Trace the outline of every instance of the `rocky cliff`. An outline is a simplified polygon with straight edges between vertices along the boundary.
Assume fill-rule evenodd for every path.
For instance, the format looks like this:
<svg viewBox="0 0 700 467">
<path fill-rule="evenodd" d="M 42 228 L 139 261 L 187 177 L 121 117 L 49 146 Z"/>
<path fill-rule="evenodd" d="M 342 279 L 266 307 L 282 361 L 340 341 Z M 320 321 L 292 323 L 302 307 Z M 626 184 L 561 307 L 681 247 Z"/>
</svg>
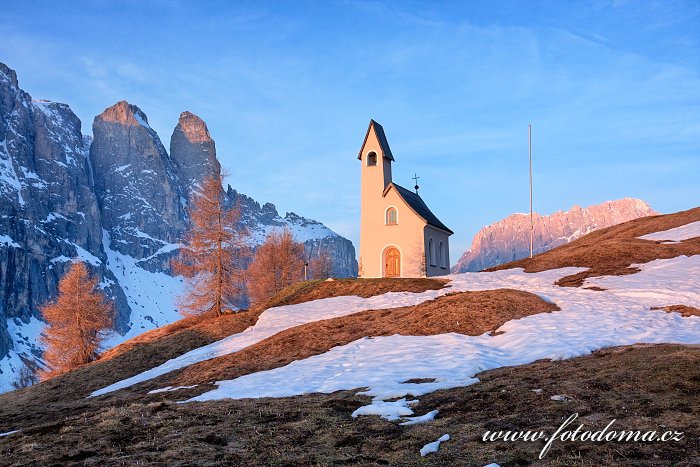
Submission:
<svg viewBox="0 0 700 467">
<path fill-rule="evenodd" d="M 136 106 L 122 100 L 95 117 L 93 124 L 93 139 L 90 149 L 90 161 L 93 169 L 95 193 L 99 204 L 103 227 L 110 236 L 112 249 L 139 260 L 141 267 L 153 271 L 165 269 L 168 264 L 168 255 L 161 256 L 165 253 L 170 253 L 186 229 L 186 201 L 189 188 L 189 180 L 185 179 L 178 165 L 168 154 L 155 131 L 148 124 L 147 116 Z"/>
<path fill-rule="evenodd" d="M 0 63 L 0 392 L 7 389 L 22 365 L 40 363 L 41 348 L 37 344 L 43 325 L 38 308 L 55 295 L 57 283 L 71 261 L 84 260 L 101 279 L 100 285 L 117 304 L 117 322 L 108 346 L 179 318 L 174 306 L 174 298 L 182 288 L 180 279 L 171 275 L 169 262 L 177 252 L 188 222 L 188 205 L 190 194 L 206 175 L 220 171 L 215 145 L 204 122 L 191 112 L 183 112 L 171 138 L 169 154 L 154 130 L 149 126 L 146 114 L 136 106 L 123 101 L 108 108 L 94 119 L 92 136 L 83 135 L 80 121 L 66 104 L 34 100 L 20 88 L 14 71 Z M 357 275 L 353 245 L 318 222 L 290 213 L 282 218 L 270 202 L 263 205 L 229 187 L 227 194 L 231 202 L 240 202 L 243 209 L 241 224 L 253 234 L 252 241 L 260 243 L 270 229 L 289 227 L 312 254 L 320 249 L 328 251 L 334 260 L 335 276 L 342 277 Z"/>
<path fill-rule="evenodd" d="M 206 124 L 202 119 L 190 112 L 182 112 L 171 137 L 170 146 L 170 155 L 177 163 L 185 180 L 191 181 L 195 189 L 199 186 L 199 182 L 211 174 L 220 174 L 221 167 L 216 155 L 215 142 L 211 137 Z"/>
<path fill-rule="evenodd" d="M 646 202 L 636 199 L 625 198 L 583 208 L 575 206 L 568 211 L 559 211 L 546 217 L 533 213 L 534 229 L 534 253 L 538 254 L 574 240 L 595 230 L 607 227 L 641 217 L 657 214 Z M 466 251 L 453 268 L 452 272 L 478 271 L 529 256 L 530 240 L 530 214 L 514 214 L 494 224 L 482 228 L 474 238 L 470 249 Z"/>
</svg>

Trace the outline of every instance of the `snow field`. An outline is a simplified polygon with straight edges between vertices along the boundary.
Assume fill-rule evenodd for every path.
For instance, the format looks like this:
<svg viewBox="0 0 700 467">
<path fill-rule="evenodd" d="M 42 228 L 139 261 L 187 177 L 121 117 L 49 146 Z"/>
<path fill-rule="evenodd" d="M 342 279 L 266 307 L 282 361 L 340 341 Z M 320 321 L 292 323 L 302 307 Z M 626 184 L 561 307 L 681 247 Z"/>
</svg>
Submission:
<svg viewBox="0 0 700 467">
<path fill-rule="evenodd" d="M 601 348 L 639 343 L 700 343 L 700 317 L 681 318 L 679 314 L 649 309 L 654 306 L 677 304 L 680 296 L 683 304 L 700 307 L 700 291 L 695 278 L 700 276 L 700 255 L 651 262 L 635 275 L 589 279 L 588 284 L 611 288 L 605 291 L 553 286 L 554 282 L 561 277 L 577 272 L 579 268 L 567 268 L 530 274 L 517 269 L 488 273 L 469 273 L 451 276 L 452 284 L 450 291 L 515 288 L 535 293 L 559 305 L 562 311 L 533 315 L 507 322 L 499 330 L 505 334 L 495 335 L 467 336 L 455 333 L 430 336 L 387 336 L 361 339 L 332 349 L 326 353 L 293 362 L 283 367 L 247 375 L 232 380 L 216 382 L 219 387 L 187 401 L 200 401 L 230 398 L 284 397 L 312 393 L 329 393 L 341 390 L 362 389 L 357 393 L 374 398 L 369 405 L 359 408 L 354 415 L 376 414 L 393 421 L 413 414 L 409 396 L 417 397 L 436 390 L 466 386 L 477 382 L 475 375 L 484 370 L 529 363 L 541 359 L 563 359 L 584 355 Z M 433 382 L 407 384 L 406 380 L 432 377 Z M 393 402 L 385 402 L 395 398 L 403 398 Z"/>
</svg>

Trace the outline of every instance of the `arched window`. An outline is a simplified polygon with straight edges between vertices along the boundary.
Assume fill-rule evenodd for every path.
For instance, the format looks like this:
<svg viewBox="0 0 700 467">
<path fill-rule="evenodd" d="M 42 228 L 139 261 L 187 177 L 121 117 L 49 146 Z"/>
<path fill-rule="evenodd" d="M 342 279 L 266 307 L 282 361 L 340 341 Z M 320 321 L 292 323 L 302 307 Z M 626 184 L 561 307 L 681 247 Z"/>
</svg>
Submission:
<svg viewBox="0 0 700 467">
<path fill-rule="evenodd" d="M 367 166 L 376 166 L 377 164 L 377 155 L 374 151 L 367 153 Z"/>
<path fill-rule="evenodd" d="M 435 243 L 434 242 L 432 238 L 430 238 L 429 241 L 429 262 L 430 266 L 437 266 L 436 259 Z"/>
<path fill-rule="evenodd" d="M 439 249 L 439 263 L 441 268 L 446 269 L 447 267 L 447 261 L 444 243 L 440 240 Z"/>
<path fill-rule="evenodd" d="M 391 207 L 386 210 L 386 217 L 385 221 L 386 225 L 397 225 L 397 212 L 396 208 L 392 207 Z"/>
</svg>

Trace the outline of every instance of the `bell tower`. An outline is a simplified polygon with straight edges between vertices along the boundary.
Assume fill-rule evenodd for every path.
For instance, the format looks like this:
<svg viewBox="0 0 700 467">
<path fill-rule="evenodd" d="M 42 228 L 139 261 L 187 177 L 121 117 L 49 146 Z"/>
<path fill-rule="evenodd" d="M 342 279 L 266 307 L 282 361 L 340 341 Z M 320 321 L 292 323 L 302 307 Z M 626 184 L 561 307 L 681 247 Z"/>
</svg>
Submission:
<svg viewBox="0 0 700 467">
<path fill-rule="evenodd" d="M 371 120 L 361 149 L 358 155 L 358 159 L 362 162 L 361 170 L 362 197 L 364 201 L 366 191 L 376 196 L 377 192 L 381 196 L 384 190 L 392 180 L 391 169 L 391 164 L 394 160 L 393 156 L 390 149 L 382 126 L 373 120 Z"/>
<path fill-rule="evenodd" d="M 369 126 L 357 159 L 361 160 L 361 202 L 360 237 L 360 265 L 369 258 L 362 259 L 368 244 L 368 237 L 373 235 L 382 225 L 383 215 L 381 209 L 383 195 L 386 188 L 392 181 L 391 164 L 394 160 L 382 126 L 374 120 L 370 120 Z M 359 277 L 363 276 L 362 266 L 359 272 Z"/>
</svg>

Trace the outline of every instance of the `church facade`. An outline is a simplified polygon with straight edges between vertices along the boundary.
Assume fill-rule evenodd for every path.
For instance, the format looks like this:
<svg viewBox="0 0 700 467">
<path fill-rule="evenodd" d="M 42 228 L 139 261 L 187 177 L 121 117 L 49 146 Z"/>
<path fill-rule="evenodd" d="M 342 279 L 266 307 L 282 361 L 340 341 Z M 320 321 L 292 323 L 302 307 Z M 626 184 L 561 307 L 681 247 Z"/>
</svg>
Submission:
<svg viewBox="0 0 700 467">
<path fill-rule="evenodd" d="M 358 157 L 361 162 L 361 209 L 359 277 L 369 278 L 390 277 L 427 277 L 449 274 L 449 236 L 454 233 L 436 217 L 417 193 L 407 189 L 393 182 L 391 170 L 394 159 L 381 124 L 371 120 Z"/>
</svg>

